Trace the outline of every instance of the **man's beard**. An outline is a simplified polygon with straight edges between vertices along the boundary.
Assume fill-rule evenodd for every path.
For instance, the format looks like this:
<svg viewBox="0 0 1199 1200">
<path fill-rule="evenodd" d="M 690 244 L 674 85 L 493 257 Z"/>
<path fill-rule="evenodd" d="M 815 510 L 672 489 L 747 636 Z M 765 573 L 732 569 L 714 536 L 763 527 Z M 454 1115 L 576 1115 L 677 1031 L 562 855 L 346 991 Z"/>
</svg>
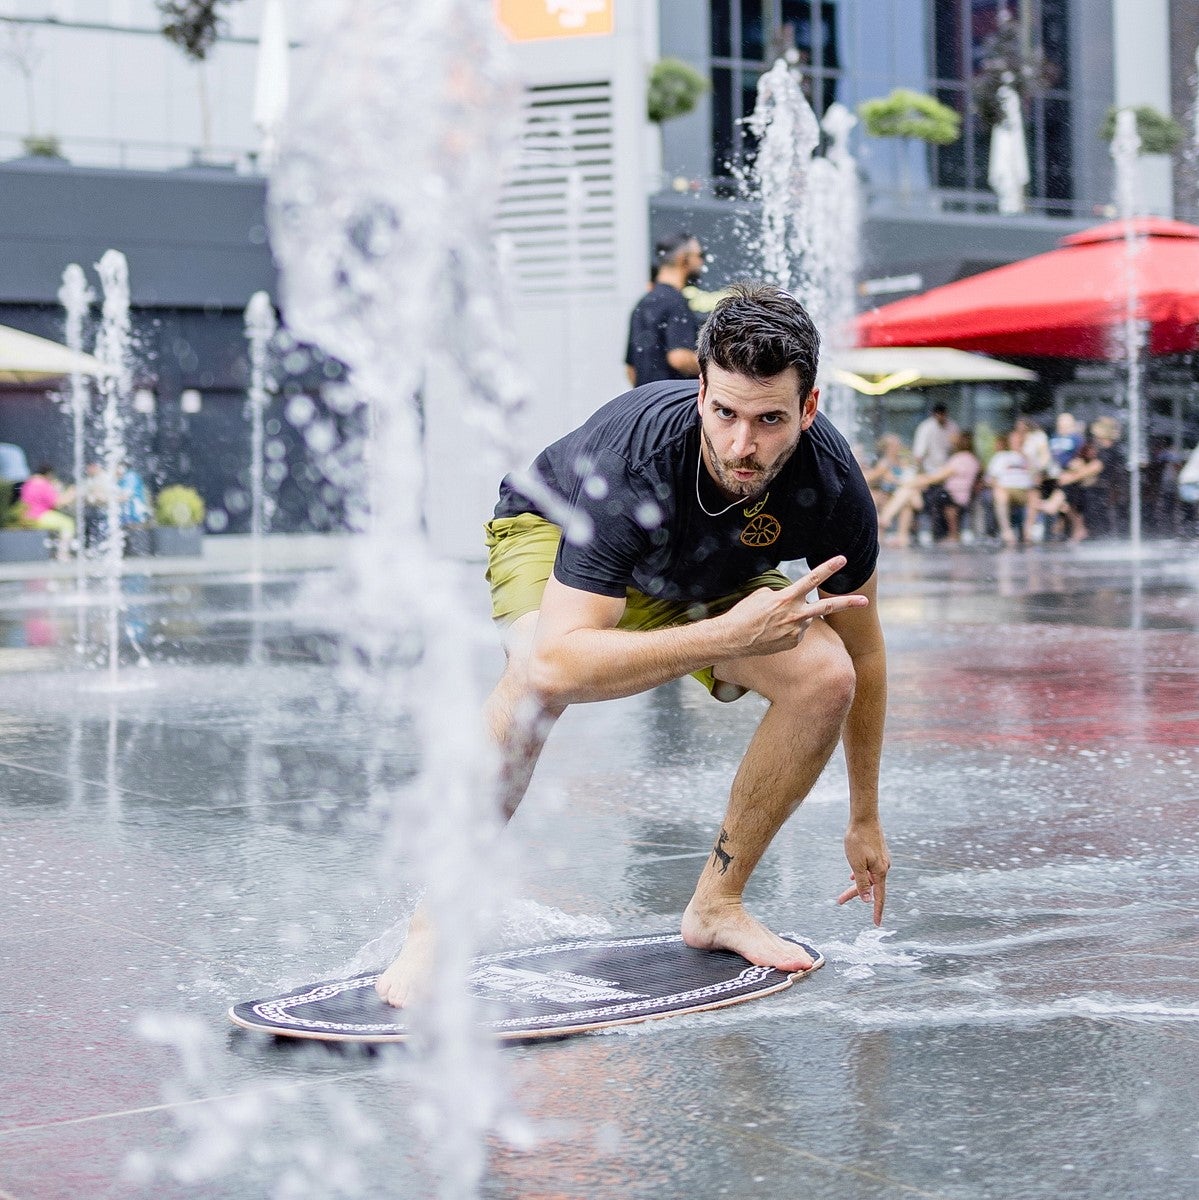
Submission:
<svg viewBox="0 0 1199 1200">
<path fill-rule="evenodd" d="M 752 457 L 725 462 L 721 460 L 708 433 L 701 425 L 701 434 L 707 448 L 711 470 L 715 475 L 717 484 L 731 497 L 752 498 L 762 494 L 783 468 L 798 446 L 798 435 L 790 450 L 780 455 L 769 467 Z M 730 473 L 734 470 L 752 470 L 760 473 L 754 480 L 740 481 Z"/>
</svg>

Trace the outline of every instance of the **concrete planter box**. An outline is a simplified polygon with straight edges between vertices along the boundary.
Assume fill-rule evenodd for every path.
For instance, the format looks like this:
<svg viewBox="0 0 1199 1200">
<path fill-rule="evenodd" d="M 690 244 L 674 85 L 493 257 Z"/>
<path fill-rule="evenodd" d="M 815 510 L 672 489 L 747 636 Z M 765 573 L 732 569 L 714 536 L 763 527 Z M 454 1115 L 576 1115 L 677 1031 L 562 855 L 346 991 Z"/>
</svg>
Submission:
<svg viewBox="0 0 1199 1200">
<path fill-rule="evenodd" d="M 50 538 L 46 532 L 41 530 L 9 529 L 0 529 L 0 562 L 16 562 L 48 560 L 51 556 Z"/>
<path fill-rule="evenodd" d="M 153 536 L 155 531 L 152 527 L 146 524 L 132 524 L 123 526 L 124 550 L 124 557 L 129 558 L 148 557 L 154 554 Z"/>
<path fill-rule="evenodd" d="M 153 529 L 153 552 L 155 556 L 166 557 L 202 557 L 203 529 L 199 526 L 186 527 L 158 526 Z"/>
</svg>

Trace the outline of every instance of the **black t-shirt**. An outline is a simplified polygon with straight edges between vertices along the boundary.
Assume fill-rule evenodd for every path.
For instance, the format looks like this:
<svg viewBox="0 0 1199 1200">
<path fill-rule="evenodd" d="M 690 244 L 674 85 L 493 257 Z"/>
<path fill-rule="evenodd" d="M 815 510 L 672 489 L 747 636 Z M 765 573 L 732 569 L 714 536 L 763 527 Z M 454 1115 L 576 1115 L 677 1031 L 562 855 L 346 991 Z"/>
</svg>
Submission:
<svg viewBox="0 0 1199 1200">
<path fill-rule="evenodd" d="M 675 601 L 711 601 L 730 594 L 750 578 L 785 561 L 803 558 L 813 567 L 840 553 L 848 559 L 845 567 L 821 586 L 829 592 L 845 594 L 862 585 L 873 573 L 878 555 L 878 526 L 875 504 L 848 443 L 822 413 L 802 435 L 795 451 L 762 497 L 748 499 L 713 518 L 697 504 L 697 488 L 708 511 L 718 513 L 729 504 L 700 463 L 700 419 L 697 404 L 698 382 L 690 381 L 641 386 L 604 405 L 585 424 L 544 450 L 533 463 L 534 495 L 542 489 L 569 506 L 573 518 L 566 523 L 559 507 L 542 496 L 540 505 L 522 491 L 518 477 L 507 476 L 501 484 L 497 518 L 530 511 L 566 528 L 554 568 L 556 579 L 572 588 L 620 598 L 630 586 L 652 597 Z"/>
<path fill-rule="evenodd" d="M 679 289 L 667 284 L 655 283 L 636 305 L 630 317 L 628 341 L 625 362 L 634 369 L 638 386 L 657 381 L 689 378 L 670 366 L 666 357 L 669 351 L 677 349 L 696 349 L 698 321 Z"/>
</svg>

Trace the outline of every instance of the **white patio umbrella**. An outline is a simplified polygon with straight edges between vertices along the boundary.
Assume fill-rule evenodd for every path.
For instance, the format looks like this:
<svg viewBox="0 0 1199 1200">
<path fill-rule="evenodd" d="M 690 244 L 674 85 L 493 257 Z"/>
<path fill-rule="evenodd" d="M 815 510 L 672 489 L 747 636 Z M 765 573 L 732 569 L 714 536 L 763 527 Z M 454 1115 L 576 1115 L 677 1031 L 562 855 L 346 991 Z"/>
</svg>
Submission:
<svg viewBox="0 0 1199 1200">
<path fill-rule="evenodd" d="M 959 382 L 1034 381 L 1038 376 L 1032 371 L 980 354 L 942 347 L 862 347 L 829 352 L 823 367 L 835 381 L 846 384 L 864 395 L 879 396 L 902 387 L 919 387 Z"/>
<path fill-rule="evenodd" d="M 56 342 L 8 327 L 0 326 L 0 383 L 9 384 L 35 383 L 72 374 L 99 376 L 104 370 L 102 364 L 92 356 L 80 353 Z"/>
<path fill-rule="evenodd" d="M 1005 82 L 997 89 L 997 97 L 1003 113 L 1001 121 L 992 128 L 988 169 L 988 183 L 997 196 L 999 212 L 1008 215 L 1025 211 L 1025 192 L 1030 176 L 1020 100 L 1016 91 Z"/>
<path fill-rule="evenodd" d="M 289 91 L 289 45 L 286 20 L 285 0 L 265 0 L 259 38 L 254 97 L 253 120 L 262 137 L 261 154 L 264 165 L 269 168 L 276 159 L 280 134 L 288 103 Z"/>
</svg>

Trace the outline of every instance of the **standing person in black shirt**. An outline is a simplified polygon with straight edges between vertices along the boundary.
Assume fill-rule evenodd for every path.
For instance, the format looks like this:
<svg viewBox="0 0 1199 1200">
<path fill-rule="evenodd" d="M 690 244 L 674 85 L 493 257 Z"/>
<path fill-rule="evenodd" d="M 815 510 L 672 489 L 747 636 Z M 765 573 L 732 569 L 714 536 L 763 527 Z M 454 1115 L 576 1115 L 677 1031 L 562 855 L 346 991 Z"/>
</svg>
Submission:
<svg viewBox="0 0 1199 1200">
<path fill-rule="evenodd" d="M 843 741 L 849 786 L 849 821 L 844 844 L 853 882 L 838 902 L 861 896 L 881 923 L 889 858 L 877 807 L 886 695 L 885 647 L 876 609 L 877 515 L 870 492 L 847 442 L 818 410 L 816 329 L 797 300 L 774 287 L 736 286 L 714 309 L 699 337 L 700 382 L 654 383 L 623 394 L 540 455 L 530 471 L 505 478 L 488 536 L 493 615 L 504 632 L 507 668 L 488 701 L 486 720 L 502 755 L 499 804 L 509 817 L 520 802 L 551 726 L 568 705 L 633 695 L 691 673 L 721 702 L 755 691 L 770 702 L 733 779 L 727 811 L 682 922 L 682 938 L 694 948 L 734 950 L 753 963 L 796 973 L 812 966 L 805 951 L 773 933 L 745 910 L 741 897 L 750 875 L 780 828 L 812 788 L 838 743 Z M 384 999 L 402 1006 L 436 954 L 435 932 L 418 909 L 403 952 L 375 985 Z M 794 583 L 778 569 L 779 563 L 803 557 L 812 568 Z"/>
<path fill-rule="evenodd" d="M 695 350 L 698 321 L 682 293 L 683 288 L 698 281 L 704 269 L 704 256 L 699 241 L 688 233 L 677 233 L 660 241 L 656 244 L 652 287 L 636 305 L 630 317 L 625 363 L 630 385 L 635 387 L 655 381 L 694 378 L 700 373 Z"/>
</svg>

